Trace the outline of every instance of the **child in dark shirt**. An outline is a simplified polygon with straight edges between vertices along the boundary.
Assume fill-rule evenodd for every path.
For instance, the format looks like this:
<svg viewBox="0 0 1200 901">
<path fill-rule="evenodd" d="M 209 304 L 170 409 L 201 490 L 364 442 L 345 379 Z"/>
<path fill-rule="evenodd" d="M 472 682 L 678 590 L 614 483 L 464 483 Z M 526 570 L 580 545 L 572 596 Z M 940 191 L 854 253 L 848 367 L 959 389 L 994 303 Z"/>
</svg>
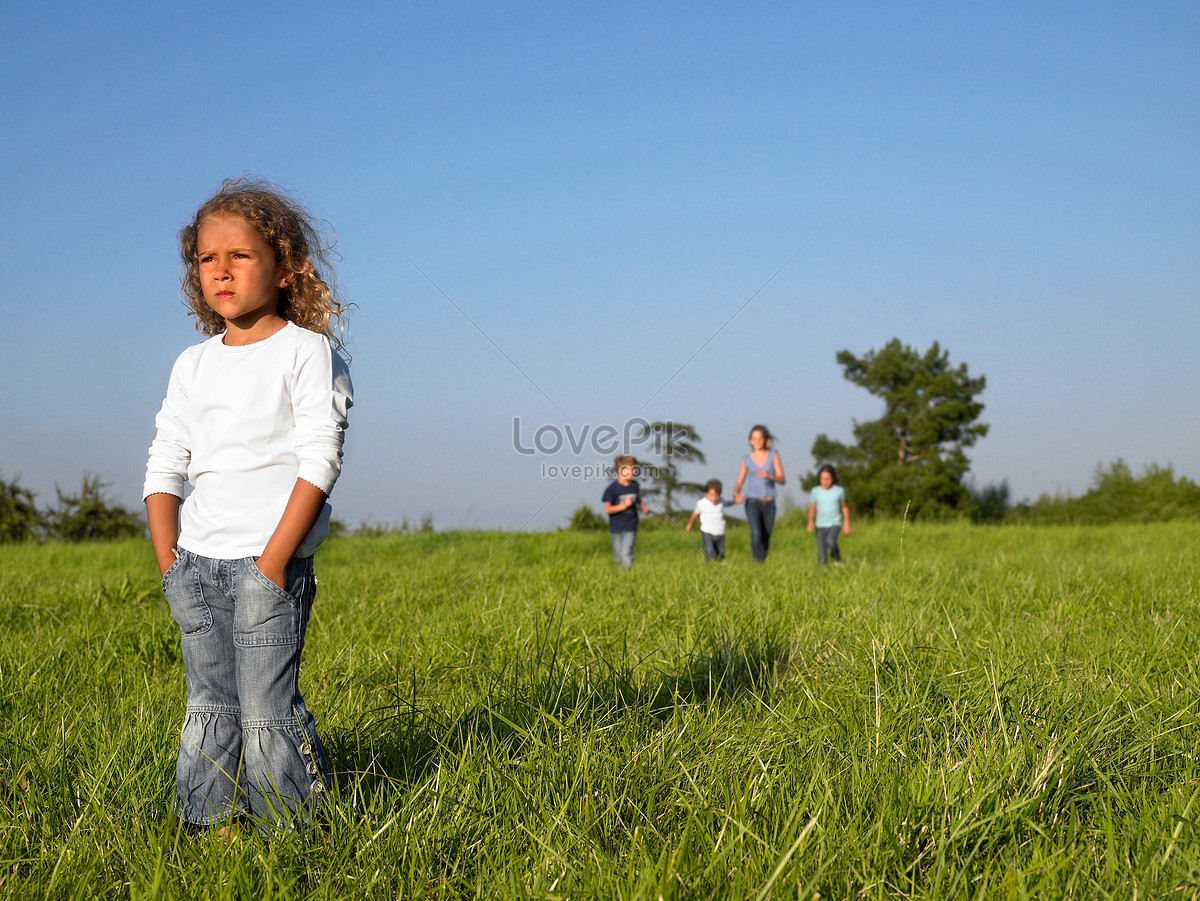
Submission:
<svg viewBox="0 0 1200 901">
<path fill-rule="evenodd" d="M 641 500 L 639 483 L 633 478 L 635 467 L 634 457 L 625 455 L 616 457 L 614 463 L 618 479 L 607 486 L 602 497 L 605 513 L 609 515 L 610 536 L 615 562 L 628 569 L 632 567 L 634 546 L 638 524 L 638 508 L 647 516 L 651 512 Z"/>
</svg>

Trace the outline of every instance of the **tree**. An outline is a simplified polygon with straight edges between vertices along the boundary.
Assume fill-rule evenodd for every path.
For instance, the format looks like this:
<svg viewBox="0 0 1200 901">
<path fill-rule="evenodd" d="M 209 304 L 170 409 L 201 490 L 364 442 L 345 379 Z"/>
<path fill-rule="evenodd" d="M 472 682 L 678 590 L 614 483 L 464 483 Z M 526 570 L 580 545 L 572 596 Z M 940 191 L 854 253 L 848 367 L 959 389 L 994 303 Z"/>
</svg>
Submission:
<svg viewBox="0 0 1200 901">
<path fill-rule="evenodd" d="M 705 456 L 699 449 L 698 445 L 701 440 L 693 426 L 669 421 L 659 421 L 642 428 L 635 440 L 640 442 L 653 439 L 653 451 L 662 461 L 661 465 L 654 467 L 654 473 L 651 478 L 652 487 L 645 493 L 662 495 L 664 503 L 664 513 L 670 514 L 672 507 L 672 494 L 679 491 L 703 492 L 703 484 L 681 480 L 679 476 L 679 461 L 705 463 Z"/>
<path fill-rule="evenodd" d="M 836 354 L 846 379 L 884 400 L 884 415 L 878 420 L 854 424 L 855 445 L 845 445 L 820 434 L 811 449 L 817 463 L 834 463 L 854 505 L 865 513 L 933 518 L 970 514 L 974 505 L 964 479 L 970 464 L 963 450 L 987 434 L 988 425 L 977 421 L 985 406 L 974 398 L 984 390 L 986 378 L 969 376 L 966 364 L 952 368 L 948 355 L 935 341 L 923 355 L 894 338 L 878 351 L 872 350 L 860 358 L 846 349 Z M 816 472 L 807 475 L 802 484 L 807 490 L 817 483 Z"/>
<path fill-rule="evenodd" d="M 56 487 L 59 507 L 48 514 L 48 530 L 51 537 L 74 542 L 89 540 L 124 538 L 143 534 L 144 524 L 140 516 L 107 499 L 103 490 L 109 484 L 101 482 L 99 476 L 85 473 L 82 478 L 81 489 L 79 495 L 67 495 Z"/>
<path fill-rule="evenodd" d="M 19 485 L 19 476 L 7 482 L 0 477 L 0 543 L 36 540 L 41 537 L 45 526 L 44 516 L 36 507 L 34 494 Z"/>
<path fill-rule="evenodd" d="M 1011 491 L 1007 480 L 1003 480 L 999 483 L 991 483 L 978 490 L 972 484 L 969 488 L 974 508 L 972 515 L 972 520 L 977 523 L 999 523 L 1003 521 L 1011 508 Z"/>
</svg>

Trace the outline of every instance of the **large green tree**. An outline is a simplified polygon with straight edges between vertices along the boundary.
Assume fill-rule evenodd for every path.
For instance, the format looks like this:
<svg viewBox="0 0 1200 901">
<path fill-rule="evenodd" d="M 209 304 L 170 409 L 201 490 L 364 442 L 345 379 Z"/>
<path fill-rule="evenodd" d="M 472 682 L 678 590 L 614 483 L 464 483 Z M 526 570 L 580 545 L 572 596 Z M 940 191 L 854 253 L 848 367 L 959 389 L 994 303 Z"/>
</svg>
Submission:
<svg viewBox="0 0 1200 901">
<path fill-rule="evenodd" d="M 985 406 L 975 398 L 986 388 L 984 376 L 970 377 L 966 364 L 951 366 L 948 353 L 935 343 L 923 354 L 894 338 L 882 348 L 858 357 L 846 349 L 836 354 L 846 379 L 884 400 L 883 417 L 865 423 L 854 422 L 855 445 L 847 445 L 818 434 L 811 451 L 818 464 L 834 463 L 852 506 L 865 513 L 930 518 L 943 518 L 971 513 L 974 504 L 964 479 L 970 465 L 964 450 L 988 433 L 988 425 L 977 421 Z M 815 471 L 802 480 L 807 490 L 817 483 Z"/>
<path fill-rule="evenodd" d="M 677 491 L 703 492 L 702 484 L 681 480 L 679 467 L 682 462 L 705 463 L 705 456 L 698 446 L 701 439 L 693 426 L 672 421 L 659 421 L 650 424 L 633 437 L 638 441 L 652 441 L 653 452 L 662 462 L 654 466 L 655 475 L 650 480 L 652 487 L 644 493 L 663 496 L 664 512 L 668 514 L 672 511 L 672 496 Z"/>
</svg>

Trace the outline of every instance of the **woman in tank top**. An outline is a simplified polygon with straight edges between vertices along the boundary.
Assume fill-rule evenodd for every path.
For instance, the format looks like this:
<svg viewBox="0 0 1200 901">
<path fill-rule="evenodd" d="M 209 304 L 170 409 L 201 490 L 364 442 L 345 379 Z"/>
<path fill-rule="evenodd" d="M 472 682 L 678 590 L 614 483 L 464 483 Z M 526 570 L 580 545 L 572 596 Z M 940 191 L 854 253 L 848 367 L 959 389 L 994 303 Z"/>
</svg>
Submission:
<svg viewBox="0 0 1200 901">
<path fill-rule="evenodd" d="M 771 448 L 775 438 L 764 425 L 759 424 L 752 428 L 749 435 L 750 452 L 743 457 L 734 490 L 734 503 L 743 503 L 751 534 L 751 547 L 754 560 L 761 563 L 766 559 L 776 512 L 775 496 L 777 486 L 786 483 L 779 454 Z"/>
</svg>

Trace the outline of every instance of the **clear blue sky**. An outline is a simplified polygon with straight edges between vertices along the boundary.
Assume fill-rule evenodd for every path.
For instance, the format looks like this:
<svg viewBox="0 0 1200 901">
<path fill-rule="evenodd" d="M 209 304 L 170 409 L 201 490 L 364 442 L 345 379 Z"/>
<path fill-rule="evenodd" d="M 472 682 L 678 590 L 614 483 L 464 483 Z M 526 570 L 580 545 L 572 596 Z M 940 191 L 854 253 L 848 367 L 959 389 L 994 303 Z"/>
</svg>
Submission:
<svg viewBox="0 0 1200 901">
<path fill-rule="evenodd" d="M 794 501 L 817 432 L 848 440 L 853 420 L 877 416 L 878 401 L 843 380 L 834 354 L 878 347 L 894 336 L 922 350 L 935 340 L 989 381 L 983 397 L 991 433 L 970 452 L 977 482 L 1009 481 L 1015 498 L 1086 490 L 1099 463 L 1162 464 L 1200 480 L 1200 6 L 1194 2 L 1130 3 L 614 3 L 135 4 L 8 4 L 0 24 L 0 296 L 8 325 L 1 361 L 0 469 L 51 503 L 55 483 L 74 490 L 84 470 L 101 474 L 129 507 L 139 504 L 144 457 L 173 358 L 197 337 L 179 302 L 175 231 L 224 177 L 250 172 L 285 185 L 338 230 L 342 292 L 358 306 L 351 345 L 357 396 L 334 513 L 351 524 L 432 516 L 436 527 L 557 527 L 581 501 L 598 508 L 603 481 L 545 478 L 545 464 L 594 464 L 595 452 L 521 455 L 514 448 L 514 418 L 526 443 L 539 427 L 621 426 L 634 417 L 687 421 L 699 430 L 709 462 L 684 474 L 733 480 L 749 426 L 765 421 L 776 433 Z"/>
</svg>

